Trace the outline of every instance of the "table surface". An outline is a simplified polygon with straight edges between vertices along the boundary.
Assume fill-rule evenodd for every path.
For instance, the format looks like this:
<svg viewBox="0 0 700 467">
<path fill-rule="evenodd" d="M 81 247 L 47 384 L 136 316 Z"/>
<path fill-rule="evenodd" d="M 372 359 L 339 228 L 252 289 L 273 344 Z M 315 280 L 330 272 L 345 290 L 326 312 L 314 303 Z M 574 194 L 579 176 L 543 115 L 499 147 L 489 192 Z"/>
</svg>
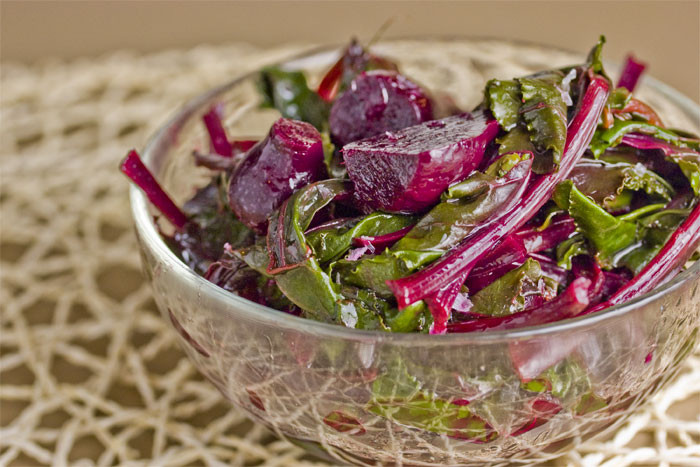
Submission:
<svg viewBox="0 0 700 467">
<path fill-rule="evenodd" d="M 115 168 L 128 148 L 137 147 L 187 99 L 238 74 L 290 55 L 299 45 L 263 50 L 240 44 L 147 54 L 115 53 L 96 59 L 45 63 L 30 67 L 3 63 L 2 71 L 0 160 L 2 164 L 0 244 L 0 465 L 110 465 L 127 463 L 137 465 L 323 465 L 286 441 L 280 440 L 227 404 L 215 389 L 198 374 L 175 343 L 174 335 L 159 315 L 141 271 L 129 213 L 126 181 Z M 676 379 L 609 438 L 585 443 L 551 465 L 696 465 L 700 466 L 700 349 L 695 350 Z"/>
</svg>

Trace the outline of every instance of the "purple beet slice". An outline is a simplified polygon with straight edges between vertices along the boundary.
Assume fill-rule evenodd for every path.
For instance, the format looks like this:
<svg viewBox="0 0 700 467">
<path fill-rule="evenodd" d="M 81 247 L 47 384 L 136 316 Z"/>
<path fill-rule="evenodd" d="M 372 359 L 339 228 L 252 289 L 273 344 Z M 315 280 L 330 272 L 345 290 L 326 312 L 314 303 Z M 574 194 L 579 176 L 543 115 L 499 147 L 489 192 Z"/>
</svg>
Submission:
<svg viewBox="0 0 700 467">
<path fill-rule="evenodd" d="M 356 195 L 361 203 L 375 210 L 382 210 L 390 212 L 417 212 L 425 209 L 438 200 L 442 192 L 452 183 L 463 180 L 481 163 L 486 145 L 496 137 L 499 125 L 484 112 L 480 111 L 427 122 L 392 133 L 388 132 L 378 136 L 349 144 L 342 149 L 349 176 L 355 185 Z"/>
<path fill-rule="evenodd" d="M 334 142 L 341 146 L 351 142 L 378 135 L 387 131 L 395 131 L 433 119 L 432 104 L 426 93 L 417 85 L 398 73 L 384 70 L 378 70 L 363 73 L 352 82 L 348 90 L 339 97 L 331 108 L 329 123 Z"/>
<path fill-rule="evenodd" d="M 281 118 L 273 124 L 267 137 L 249 150 L 240 164 L 231 177 L 228 189 L 229 204 L 234 212 L 243 223 L 261 233 L 266 231 L 268 216 L 275 210 L 296 190 L 323 177 L 324 171 L 324 162 L 321 134 L 310 123 Z"/>
</svg>

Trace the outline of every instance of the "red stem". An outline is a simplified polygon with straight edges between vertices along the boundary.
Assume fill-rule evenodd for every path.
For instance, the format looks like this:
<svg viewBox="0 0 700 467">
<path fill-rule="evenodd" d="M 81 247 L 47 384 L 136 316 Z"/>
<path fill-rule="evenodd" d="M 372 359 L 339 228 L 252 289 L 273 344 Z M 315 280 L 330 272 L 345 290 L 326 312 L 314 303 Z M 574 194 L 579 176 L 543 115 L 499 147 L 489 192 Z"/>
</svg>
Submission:
<svg viewBox="0 0 700 467">
<path fill-rule="evenodd" d="M 394 232 L 376 236 L 361 236 L 353 239 L 353 245 L 357 247 L 371 247 L 376 251 L 389 247 L 405 236 L 413 227 L 412 225 L 400 229 Z"/>
<path fill-rule="evenodd" d="M 317 90 L 318 95 L 325 101 L 329 102 L 333 101 L 339 91 L 340 83 L 344 66 L 345 52 L 334 65 L 328 71 L 321 81 Z"/>
<path fill-rule="evenodd" d="M 447 333 L 481 332 L 491 330 L 505 330 L 548 323 L 573 317 L 585 310 L 589 303 L 588 292 L 592 281 L 583 277 L 579 277 L 572 282 L 566 290 L 555 298 L 545 304 L 506 316 L 484 318 L 468 321 L 448 324 Z"/>
<path fill-rule="evenodd" d="M 162 188 L 148 169 L 143 163 L 137 151 L 131 150 L 120 164 L 120 170 L 135 183 L 138 187 L 142 189 L 153 205 L 179 230 L 183 230 L 186 225 L 189 221 L 187 217 Z"/>
<path fill-rule="evenodd" d="M 233 157 L 233 148 L 227 137 L 226 132 L 222 123 L 222 114 L 223 108 L 222 104 L 218 104 L 211 107 L 210 109 L 202 118 L 209 134 L 211 147 L 214 152 L 224 157 Z"/>
<path fill-rule="evenodd" d="M 641 75 L 644 71 L 646 67 L 644 63 L 637 61 L 631 54 L 626 57 L 626 63 L 618 82 L 617 87 L 625 87 L 631 92 L 633 92 Z"/>
<path fill-rule="evenodd" d="M 671 279 L 680 271 L 696 249 L 700 246 L 700 204 L 693 209 L 688 217 L 672 235 L 656 256 L 632 279 L 623 286 L 606 301 L 585 311 L 583 314 L 589 314 L 630 300 L 648 292 Z"/>
<path fill-rule="evenodd" d="M 609 84 L 605 78 L 594 74 L 582 100 L 581 109 L 574 118 L 569 126 L 565 148 L 561 163 L 557 172 L 541 176 L 518 202 L 502 216 L 486 228 L 482 229 L 466 239 L 456 248 L 428 267 L 410 276 L 386 282 L 397 299 L 400 309 L 405 307 L 444 288 L 464 275 L 464 271 L 471 270 L 478 261 L 496 247 L 505 237 L 518 229 L 549 200 L 556 185 L 567 177 L 569 173 L 588 147 L 609 94 Z"/>
</svg>

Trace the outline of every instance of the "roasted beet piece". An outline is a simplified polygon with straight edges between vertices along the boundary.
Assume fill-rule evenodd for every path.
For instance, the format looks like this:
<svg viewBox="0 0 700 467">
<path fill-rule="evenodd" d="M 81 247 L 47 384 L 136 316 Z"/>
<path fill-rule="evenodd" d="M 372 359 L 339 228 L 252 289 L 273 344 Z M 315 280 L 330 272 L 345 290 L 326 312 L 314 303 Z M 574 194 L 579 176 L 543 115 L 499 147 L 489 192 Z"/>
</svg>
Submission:
<svg viewBox="0 0 700 467">
<path fill-rule="evenodd" d="M 392 133 L 388 132 L 379 136 L 349 144 L 342 149 L 349 176 L 354 183 L 358 199 L 369 208 L 393 212 L 418 212 L 435 203 L 447 186 L 466 177 L 481 163 L 486 145 L 495 137 L 498 131 L 498 123 L 483 112 L 470 113 L 427 122 Z"/>
<path fill-rule="evenodd" d="M 265 233 L 268 215 L 276 209 L 296 190 L 309 183 L 320 179 L 324 173 L 324 159 L 321 135 L 312 125 L 299 121 L 281 118 L 274 123 L 267 137 L 249 150 L 231 178 L 228 189 L 229 203 L 233 211 L 243 223 L 261 233 Z"/>
<path fill-rule="evenodd" d="M 331 110 L 329 122 L 334 142 L 341 146 L 351 142 L 381 134 L 387 131 L 395 131 L 433 119 L 432 103 L 424 91 L 417 85 L 398 73 L 382 70 L 377 70 L 363 73 L 353 80 L 349 88 L 336 101 Z"/>
</svg>

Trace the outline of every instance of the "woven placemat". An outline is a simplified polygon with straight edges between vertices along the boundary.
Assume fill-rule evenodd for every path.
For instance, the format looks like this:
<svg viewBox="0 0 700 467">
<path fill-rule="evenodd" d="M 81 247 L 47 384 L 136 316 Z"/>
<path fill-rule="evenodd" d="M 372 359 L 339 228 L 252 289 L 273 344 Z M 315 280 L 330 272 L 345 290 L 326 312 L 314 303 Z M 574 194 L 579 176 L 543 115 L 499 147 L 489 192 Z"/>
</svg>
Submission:
<svg viewBox="0 0 700 467">
<path fill-rule="evenodd" d="M 176 345 L 172 329 L 159 316 L 141 272 L 136 244 L 131 225 L 126 182 L 116 166 L 129 147 L 138 146 L 187 99 L 233 76 L 290 55 L 299 45 L 266 50 L 238 44 L 146 55 L 117 53 L 94 60 L 44 63 L 30 67 L 3 63 L 0 96 L 1 139 L 0 236 L 0 465 L 278 465 L 282 466 L 323 465 L 230 407 L 211 384 L 203 380 Z M 559 466 L 700 465 L 700 351 L 685 362 L 681 375 L 610 438 L 586 443 L 554 463 Z"/>
</svg>

